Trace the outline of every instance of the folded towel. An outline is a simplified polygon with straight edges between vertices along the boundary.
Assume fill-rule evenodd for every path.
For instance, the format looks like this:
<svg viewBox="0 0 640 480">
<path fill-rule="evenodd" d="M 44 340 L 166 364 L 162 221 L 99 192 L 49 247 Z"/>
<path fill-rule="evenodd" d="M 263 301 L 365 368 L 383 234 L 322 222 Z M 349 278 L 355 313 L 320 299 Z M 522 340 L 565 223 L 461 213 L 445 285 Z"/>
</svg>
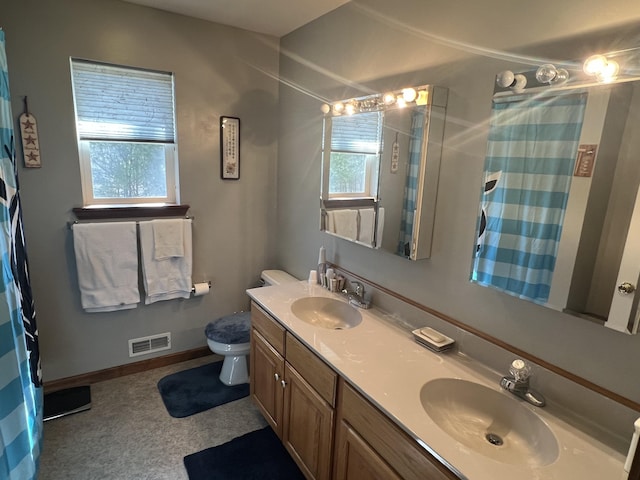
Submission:
<svg viewBox="0 0 640 480">
<path fill-rule="evenodd" d="M 379 206 L 377 214 L 377 228 L 376 243 L 375 248 L 381 248 L 383 244 L 384 221 L 385 213 L 385 209 Z"/>
<path fill-rule="evenodd" d="M 334 223 L 335 233 L 338 235 L 351 240 L 357 240 L 358 236 L 358 210 L 352 209 L 345 209 L 341 210 L 333 210 Z"/>
<path fill-rule="evenodd" d="M 163 219 L 151 221 L 153 231 L 154 251 L 154 256 L 155 260 L 159 260 L 172 257 L 184 257 L 184 240 L 183 236 L 184 228 L 184 219 Z"/>
<path fill-rule="evenodd" d="M 335 231 L 334 212 L 330 210 L 326 211 L 326 223 L 325 228 L 327 232 L 335 233 Z"/>
<path fill-rule="evenodd" d="M 374 240 L 375 220 L 375 210 L 372 208 L 365 208 L 359 210 L 359 224 L 358 241 L 359 241 L 368 245 L 373 245 Z"/>
<path fill-rule="evenodd" d="M 150 304 L 158 301 L 179 298 L 189 298 L 192 286 L 192 232 L 190 219 L 181 219 L 183 240 L 183 257 L 170 257 L 157 260 L 154 255 L 154 242 L 153 221 L 140 222 L 140 243 L 142 263 L 143 282 L 145 289 L 145 304 Z"/>
<path fill-rule="evenodd" d="M 140 301 L 138 286 L 138 260 L 135 222 L 111 222 L 101 223 L 74 224 L 73 229 L 74 245 L 82 307 L 88 312 L 103 312 L 135 308 Z"/>
</svg>

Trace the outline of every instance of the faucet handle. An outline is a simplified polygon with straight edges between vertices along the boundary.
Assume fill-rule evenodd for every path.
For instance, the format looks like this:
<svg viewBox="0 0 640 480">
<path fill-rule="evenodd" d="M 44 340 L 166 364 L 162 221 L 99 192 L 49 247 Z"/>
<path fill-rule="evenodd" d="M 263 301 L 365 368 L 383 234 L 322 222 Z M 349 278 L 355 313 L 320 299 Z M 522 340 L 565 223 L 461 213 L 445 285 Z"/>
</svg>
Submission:
<svg viewBox="0 0 640 480">
<path fill-rule="evenodd" d="M 514 378 L 518 382 L 523 382 L 527 380 L 531 376 L 532 372 L 532 368 L 530 364 L 521 359 L 515 359 L 511 364 L 509 371 Z"/>
<path fill-rule="evenodd" d="M 362 298 L 364 297 L 364 293 L 365 289 L 364 285 L 360 282 L 356 281 L 352 281 L 354 282 L 350 282 L 354 285 L 354 291 L 356 295 Z"/>
</svg>

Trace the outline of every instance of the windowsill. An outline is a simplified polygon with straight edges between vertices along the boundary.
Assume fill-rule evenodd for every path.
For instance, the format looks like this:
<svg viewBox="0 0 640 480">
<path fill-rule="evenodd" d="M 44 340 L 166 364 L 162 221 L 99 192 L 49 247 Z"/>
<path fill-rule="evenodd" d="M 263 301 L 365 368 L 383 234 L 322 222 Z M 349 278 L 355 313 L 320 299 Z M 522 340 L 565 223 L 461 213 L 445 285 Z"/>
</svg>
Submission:
<svg viewBox="0 0 640 480">
<path fill-rule="evenodd" d="M 170 217 L 185 216 L 191 205 L 159 205 L 153 206 L 149 205 L 129 206 L 103 206 L 97 205 L 89 207 L 78 207 L 71 209 L 78 220 L 118 219 L 127 218 Z"/>
<path fill-rule="evenodd" d="M 332 198 L 324 200 L 322 203 L 325 208 L 353 208 L 357 207 L 361 208 L 366 207 L 375 207 L 376 203 L 376 199 L 372 197 L 352 198 L 343 198 Z"/>
</svg>

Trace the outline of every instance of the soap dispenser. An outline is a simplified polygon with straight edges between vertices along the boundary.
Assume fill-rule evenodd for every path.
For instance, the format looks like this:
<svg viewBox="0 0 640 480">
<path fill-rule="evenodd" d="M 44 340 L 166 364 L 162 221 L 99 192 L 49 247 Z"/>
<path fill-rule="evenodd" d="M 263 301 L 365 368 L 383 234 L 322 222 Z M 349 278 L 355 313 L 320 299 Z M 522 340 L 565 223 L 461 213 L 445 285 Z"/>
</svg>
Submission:
<svg viewBox="0 0 640 480">
<path fill-rule="evenodd" d="M 319 252 L 318 264 L 317 271 L 317 275 L 318 283 L 324 287 L 326 286 L 326 271 L 327 267 L 326 260 L 326 251 L 324 246 L 321 246 Z"/>
</svg>

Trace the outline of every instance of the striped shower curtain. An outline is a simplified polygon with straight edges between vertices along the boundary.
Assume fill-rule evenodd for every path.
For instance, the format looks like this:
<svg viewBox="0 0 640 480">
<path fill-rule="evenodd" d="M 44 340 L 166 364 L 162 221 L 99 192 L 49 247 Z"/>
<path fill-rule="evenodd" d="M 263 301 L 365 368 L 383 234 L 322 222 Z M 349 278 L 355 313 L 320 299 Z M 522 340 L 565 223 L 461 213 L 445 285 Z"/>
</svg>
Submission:
<svg viewBox="0 0 640 480">
<path fill-rule="evenodd" d="M 409 257 L 411 251 L 414 217 L 416 207 L 416 203 L 418 178 L 420 173 L 421 155 L 425 116 L 425 107 L 415 107 L 412 112 L 409 149 L 409 158 L 407 169 L 401 217 L 399 240 L 396 253 L 402 256 Z"/>
<path fill-rule="evenodd" d="M 0 252 L 2 268 L 2 278 L 0 282 L 0 479 L 15 480 L 31 480 L 37 477 L 42 431 L 42 385 L 34 307 L 31 294 L 24 241 L 15 156 L 12 113 L 11 114 L 4 32 L 0 30 L 0 148 Z"/>
<path fill-rule="evenodd" d="M 541 304 L 547 304 L 582 125 L 587 93 L 574 93 L 547 97 L 513 97 L 501 102 L 494 101 L 485 166 L 485 186 L 481 200 L 481 210 L 478 225 L 478 239 L 471 280 L 483 285 L 495 288 L 511 295 Z"/>
</svg>

